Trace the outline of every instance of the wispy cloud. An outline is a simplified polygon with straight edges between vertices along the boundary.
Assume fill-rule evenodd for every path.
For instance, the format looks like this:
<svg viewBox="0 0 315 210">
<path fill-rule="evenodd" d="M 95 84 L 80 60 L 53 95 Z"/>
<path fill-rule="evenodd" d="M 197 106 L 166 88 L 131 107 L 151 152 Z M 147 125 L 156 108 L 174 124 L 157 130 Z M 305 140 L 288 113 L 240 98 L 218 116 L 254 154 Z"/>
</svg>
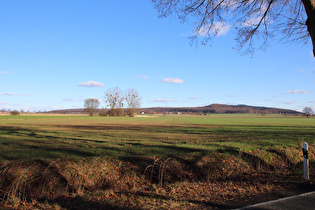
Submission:
<svg viewBox="0 0 315 210">
<path fill-rule="evenodd" d="M 230 30 L 231 26 L 225 22 L 221 22 L 223 21 L 219 22 L 214 22 L 212 26 L 206 25 L 200 28 L 198 32 L 196 33 L 200 36 L 207 36 L 208 34 L 212 34 L 217 37 L 225 35 L 229 30 Z"/>
<path fill-rule="evenodd" d="M 259 24 L 259 21 L 260 23 L 262 17 L 258 16 L 249 16 L 249 17 L 246 21 L 242 23 L 242 26 L 246 26 L 244 27 L 250 26 L 254 26 L 258 24 Z"/>
<path fill-rule="evenodd" d="M 1 71 L 0 70 L 0 74 L 9 74 L 9 72 Z"/>
<path fill-rule="evenodd" d="M 165 79 L 161 80 L 161 82 L 166 83 L 173 83 L 180 84 L 185 82 L 181 79 L 177 78 L 163 78 Z"/>
<path fill-rule="evenodd" d="M 66 98 L 61 100 L 63 101 L 61 102 L 70 102 L 74 101 L 74 100 L 70 98 Z"/>
<path fill-rule="evenodd" d="M 145 75 L 136 75 L 134 76 L 138 79 L 148 79 L 149 77 Z"/>
<path fill-rule="evenodd" d="M 197 97 L 192 97 L 188 98 L 188 100 L 197 100 L 199 98 Z"/>
<path fill-rule="evenodd" d="M 295 103 L 295 101 L 281 101 L 278 103 L 290 105 L 291 104 Z"/>
<path fill-rule="evenodd" d="M 77 105 L 75 106 L 70 106 L 73 108 L 82 108 L 82 106 Z"/>
<path fill-rule="evenodd" d="M 10 92 L 8 92 L 1 95 L 6 95 L 11 96 L 18 95 L 18 94 Z"/>
<path fill-rule="evenodd" d="M 89 82 L 85 82 L 79 83 L 79 87 L 98 87 L 96 88 L 101 87 L 106 86 L 102 83 L 93 81 L 87 81 Z"/>
<path fill-rule="evenodd" d="M 0 105 L 6 105 L 6 103 L 4 102 L 0 102 Z"/>
<path fill-rule="evenodd" d="M 298 90 L 290 91 L 292 90 L 288 91 L 287 90 L 286 94 L 306 94 L 310 92 L 308 91 L 302 90 Z"/>
<path fill-rule="evenodd" d="M 189 37 L 189 34 L 185 33 L 182 33 L 178 36 L 181 37 Z"/>
<path fill-rule="evenodd" d="M 161 99 L 160 98 L 153 100 L 149 100 L 149 102 L 171 102 L 174 100 L 168 99 Z"/>
<path fill-rule="evenodd" d="M 1 94 L 0 95 L 13 96 L 33 96 L 33 94 L 20 94 L 9 92 Z"/>
</svg>

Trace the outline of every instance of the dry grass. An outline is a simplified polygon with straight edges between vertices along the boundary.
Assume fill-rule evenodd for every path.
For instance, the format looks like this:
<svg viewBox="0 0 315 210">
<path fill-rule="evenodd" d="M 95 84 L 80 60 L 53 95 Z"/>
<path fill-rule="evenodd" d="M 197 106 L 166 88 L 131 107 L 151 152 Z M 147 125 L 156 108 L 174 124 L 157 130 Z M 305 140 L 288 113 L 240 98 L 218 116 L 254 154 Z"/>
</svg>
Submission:
<svg viewBox="0 0 315 210">
<path fill-rule="evenodd" d="M 44 198 L 53 198 L 57 196 L 61 196 L 73 194 L 82 195 L 88 191 L 92 191 L 96 189 L 102 189 L 109 188 L 117 182 L 117 180 L 120 176 L 115 161 L 108 161 L 107 159 L 95 158 L 93 159 L 69 160 L 45 161 L 35 161 L 19 163 L 2 163 L 0 173 L 0 179 L 1 195 L 2 199 L 8 201 L 25 200 L 29 201 L 33 199 Z"/>
<path fill-rule="evenodd" d="M 109 208 L 128 207 L 144 209 L 158 208 L 205 208 L 218 205 L 223 205 L 225 201 L 254 196 L 260 193 L 264 193 L 286 188 L 299 178 L 295 177 L 292 170 L 300 167 L 300 163 L 289 165 L 283 157 L 279 158 L 277 164 L 271 169 L 269 164 L 262 164 L 260 159 L 251 152 L 240 152 L 238 157 L 221 153 L 214 153 L 210 155 L 197 155 L 193 157 L 170 158 L 166 159 L 150 157 L 143 159 L 134 159 L 130 161 L 122 161 L 110 158 L 94 158 L 70 160 L 42 161 L 32 161 L 19 163 L 7 162 L 1 163 L 0 172 L 0 184 L 2 204 L 9 208 L 32 208 L 37 206 L 46 209 L 59 209 L 76 208 L 76 205 L 92 205 L 91 209 L 98 209 L 105 206 Z M 275 157 L 291 153 L 278 150 L 272 154 L 278 153 Z M 260 151 L 256 151 L 256 155 L 261 155 Z M 279 166 L 286 167 L 285 171 Z M 313 165 L 311 171 L 315 171 Z"/>
</svg>

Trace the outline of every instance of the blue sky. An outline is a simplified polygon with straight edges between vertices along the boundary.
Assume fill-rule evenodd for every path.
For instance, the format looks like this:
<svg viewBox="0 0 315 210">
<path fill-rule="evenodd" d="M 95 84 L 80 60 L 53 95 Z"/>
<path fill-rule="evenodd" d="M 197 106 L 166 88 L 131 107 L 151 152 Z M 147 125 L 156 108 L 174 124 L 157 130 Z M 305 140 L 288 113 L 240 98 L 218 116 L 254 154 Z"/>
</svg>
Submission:
<svg viewBox="0 0 315 210">
<path fill-rule="evenodd" d="M 236 46 L 234 30 L 230 30 L 213 39 L 210 46 L 191 46 L 188 38 L 193 30 L 193 21 L 182 23 L 176 18 L 159 19 L 151 1 L 59 0 L 0 0 L 0 109 L 48 110 L 78 108 L 82 108 L 85 98 L 94 97 L 101 100 L 101 107 L 107 107 L 104 98 L 106 89 L 118 86 L 123 90 L 130 88 L 138 90 L 142 100 L 142 107 L 188 107 L 209 105 L 213 103 L 232 104 L 242 104 L 303 110 L 307 105 L 315 110 L 315 60 L 311 53 L 311 44 L 291 43 L 284 43 L 277 40 L 271 42 L 266 52 L 257 50 L 254 56 L 241 56 L 234 48 Z"/>
</svg>

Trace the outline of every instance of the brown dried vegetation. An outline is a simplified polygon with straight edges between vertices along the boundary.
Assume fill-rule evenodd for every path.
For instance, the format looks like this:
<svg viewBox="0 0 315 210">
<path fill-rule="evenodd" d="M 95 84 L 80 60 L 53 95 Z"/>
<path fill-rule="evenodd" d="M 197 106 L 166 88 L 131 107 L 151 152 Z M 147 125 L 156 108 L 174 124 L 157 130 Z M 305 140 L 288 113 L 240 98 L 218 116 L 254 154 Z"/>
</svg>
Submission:
<svg viewBox="0 0 315 210">
<path fill-rule="evenodd" d="M 295 160 L 293 155 L 296 151 L 289 151 L 285 149 L 271 149 L 264 151 L 259 150 L 248 152 L 238 151 L 238 154 L 230 154 L 218 152 L 207 155 L 184 156 L 166 159 L 151 157 L 132 158 L 128 160 L 120 160 L 109 158 L 96 158 L 48 161 L 40 160 L 19 163 L 11 162 L 2 162 L 0 166 L 0 193 L 3 207 L 9 209 L 31 209 L 35 208 L 50 209 L 102 209 L 125 208 L 150 209 L 155 208 L 175 209 L 180 208 L 188 209 L 199 208 L 225 208 L 240 207 L 243 203 L 236 200 L 244 201 L 262 193 L 267 193 L 290 188 L 303 184 L 300 174 L 294 173 L 301 170 L 300 160 Z M 315 167 L 311 167 L 311 180 L 314 181 Z M 269 161 L 264 158 L 267 154 L 270 156 Z M 313 186 L 310 181 L 309 186 Z"/>
</svg>

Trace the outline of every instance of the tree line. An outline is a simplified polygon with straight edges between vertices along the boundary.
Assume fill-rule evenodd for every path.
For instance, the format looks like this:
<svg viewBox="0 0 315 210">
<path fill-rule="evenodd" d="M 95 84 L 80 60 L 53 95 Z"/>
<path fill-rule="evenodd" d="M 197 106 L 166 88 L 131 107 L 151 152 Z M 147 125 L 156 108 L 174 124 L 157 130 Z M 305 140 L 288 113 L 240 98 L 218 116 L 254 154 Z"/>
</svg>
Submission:
<svg viewBox="0 0 315 210">
<path fill-rule="evenodd" d="M 100 114 L 98 115 L 105 116 L 122 116 L 127 115 L 131 117 L 133 117 L 135 113 L 137 108 L 140 108 L 141 102 L 141 98 L 139 97 L 139 93 L 136 89 L 130 88 L 124 91 L 122 91 L 119 87 L 116 87 L 112 88 L 108 88 L 105 93 L 105 101 L 108 105 L 107 106 L 108 109 L 104 109 L 98 113 Z M 98 99 L 94 98 L 87 98 L 84 103 L 85 111 L 89 113 L 90 116 L 92 116 L 98 112 L 98 107 L 99 109 L 100 102 Z"/>
</svg>

